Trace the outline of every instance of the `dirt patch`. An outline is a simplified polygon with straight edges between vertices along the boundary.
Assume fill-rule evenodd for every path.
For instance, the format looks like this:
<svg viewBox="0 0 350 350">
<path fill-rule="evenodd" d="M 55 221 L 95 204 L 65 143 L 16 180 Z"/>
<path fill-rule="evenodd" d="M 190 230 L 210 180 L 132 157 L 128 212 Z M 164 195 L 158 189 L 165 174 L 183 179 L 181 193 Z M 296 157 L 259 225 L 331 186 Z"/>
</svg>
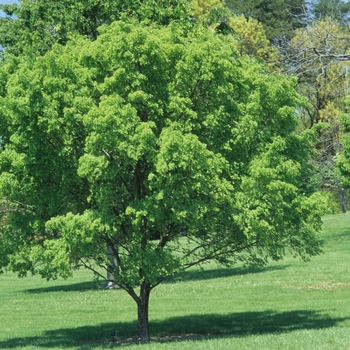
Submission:
<svg viewBox="0 0 350 350">
<path fill-rule="evenodd" d="M 173 342 L 191 340 L 208 339 L 213 337 L 213 335 L 209 334 L 199 334 L 189 333 L 187 334 L 166 334 L 156 337 L 151 337 L 149 342 L 154 342 L 160 343 L 165 342 Z M 149 341 L 147 341 L 141 340 L 141 339 L 137 337 L 122 339 L 121 339 L 115 342 L 120 345 L 136 344 L 145 343 Z"/>
</svg>

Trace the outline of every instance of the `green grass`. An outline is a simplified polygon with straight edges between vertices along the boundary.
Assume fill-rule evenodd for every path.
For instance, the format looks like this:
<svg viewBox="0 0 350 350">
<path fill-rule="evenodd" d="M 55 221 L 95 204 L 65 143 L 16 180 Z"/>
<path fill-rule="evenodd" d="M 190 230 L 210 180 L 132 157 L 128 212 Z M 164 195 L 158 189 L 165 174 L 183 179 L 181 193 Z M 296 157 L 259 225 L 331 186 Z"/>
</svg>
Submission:
<svg viewBox="0 0 350 350">
<path fill-rule="evenodd" d="M 288 257 L 284 260 L 259 269 L 238 267 L 229 269 L 222 269 L 210 264 L 203 271 L 195 270 L 180 274 L 155 289 L 151 294 L 150 311 L 150 330 L 154 338 L 152 342 L 138 345 L 123 341 L 137 334 L 136 305 L 126 293 L 120 290 L 108 291 L 96 288 L 88 271 L 78 271 L 72 280 L 47 282 L 35 276 L 20 280 L 12 273 L 0 274 L 0 349 L 95 349 L 116 348 L 148 350 L 153 349 L 317 349 L 350 349 L 350 213 L 324 217 L 323 237 L 325 241 L 324 254 L 313 258 L 311 262 L 305 263 Z M 117 331 L 119 343 L 111 343 L 109 334 L 113 331 Z"/>
</svg>

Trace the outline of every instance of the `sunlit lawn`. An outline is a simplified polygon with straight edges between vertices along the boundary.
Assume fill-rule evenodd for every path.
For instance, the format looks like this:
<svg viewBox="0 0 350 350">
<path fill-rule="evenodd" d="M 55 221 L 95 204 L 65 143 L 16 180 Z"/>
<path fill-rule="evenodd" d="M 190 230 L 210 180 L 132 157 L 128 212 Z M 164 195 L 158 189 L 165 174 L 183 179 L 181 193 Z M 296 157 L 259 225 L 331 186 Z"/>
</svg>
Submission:
<svg viewBox="0 0 350 350">
<path fill-rule="evenodd" d="M 230 269 L 221 269 L 213 265 L 207 265 L 203 271 L 195 270 L 181 274 L 156 288 L 151 296 L 150 314 L 152 342 L 138 345 L 126 340 L 137 335 L 136 306 L 133 300 L 121 290 L 103 290 L 93 282 L 88 271 L 78 271 L 72 280 L 48 282 L 37 277 L 19 279 L 12 273 L 0 274 L 0 349 L 98 349 L 116 347 L 128 349 L 339 349 L 350 349 L 350 213 L 324 217 L 325 253 L 306 263 L 290 258 L 261 269 L 253 269 L 238 267 Z M 110 334 L 113 330 L 117 332 L 117 342 L 112 344 Z"/>
</svg>

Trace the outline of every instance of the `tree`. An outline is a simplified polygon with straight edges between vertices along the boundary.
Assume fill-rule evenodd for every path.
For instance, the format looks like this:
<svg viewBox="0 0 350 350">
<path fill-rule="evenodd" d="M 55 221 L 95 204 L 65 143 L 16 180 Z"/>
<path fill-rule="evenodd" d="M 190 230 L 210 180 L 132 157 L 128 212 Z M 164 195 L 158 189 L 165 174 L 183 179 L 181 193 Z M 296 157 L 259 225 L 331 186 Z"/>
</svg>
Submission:
<svg viewBox="0 0 350 350">
<path fill-rule="evenodd" d="M 298 30 L 286 49 L 289 72 L 298 76 L 299 86 L 299 92 L 307 98 L 310 103 L 309 108 L 300 111 L 301 128 L 319 126 L 317 148 L 320 152 L 317 161 L 321 187 L 338 193 L 339 175 L 335 170 L 335 157 L 341 149 L 341 130 L 339 126 L 339 115 L 345 111 L 345 98 L 349 92 L 348 85 L 349 57 L 348 47 L 350 40 L 349 32 L 336 21 L 328 18 L 321 21 L 314 22 L 303 29 Z"/>
<path fill-rule="evenodd" d="M 138 21 L 145 20 L 149 23 L 154 22 L 164 26 L 173 21 L 180 21 L 183 27 L 191 26 L 190 15 L 190 5 L 187 1 L 179 0 L 163 0 L 159 1 L 149 0 L 140 2 L 130 1 L 105 1 L 97 0 L 79 1 L 65 0 L 61 1 L 23 0 L 19 5 L 0 5 L 7 16 L 0 19 L 0 44 L 7 50 L 2 52 L 2 62 L 7 62 L 10 58 L 9 69 L 12 73 L 16 68 L 16 64 L 21 60 L 13 59 L 13 56 L 30 56 L 35 60 L 38 55 L 44 55 L 56 42 L 64 46 L 70 38 L 77 34 L 85 36 L 91 40 L 95 40 L 98 35 L 98 27 L 108 24 L 123 17 L 132 18 Z M 55 194 L 59 194 L 62 199 L 61 173 L 58 171 L 55 183 L 57 188 L 53 186 L 51 180 L 51 190 L 49 190 L 52 202 L 57 204 L 60 200 Z M 8 75 L 3 71 L 0 95 L 6 94 L 6 83 Z M 61 136 L 58 131 L 54 138 L 58 142 L 57 149 L 62 147 Z M 50 216 L 53 212 L 41 207 L 42 215 Z M 2 129 L 0 133 L 5 143 L 7 130 Z M 55 209 L 55 215 L 59 215 L 63 204 Z M 107 286 L 112 284 L 112 274 L 108 270 L 109 281 Z M 76 199 L 84 197 L 79 193 L 73 193 Z M 76 191 L 84 187 L 82 183 L 77 184 Z M 49 139 L 42 139 L 49 143 L 56 143 Z M 74 156 L 71 161 L 76 162 L 78 158 Z M 88 207 L 86 200 L 83 206 Z M 83 203 L 79 202 L 80 209 Z M 56 207 L 53 204 L 50 208 Z"/>
<path fill-rule="evenodd" d="M 97 39 L 99 27 L 120 19 L 122 15 L 139 20 L 148 20 L 163 25 L 167 25 L 173 20 L 188 21 L 191 9 L 190 3 L 183 0 L 162 0 L 158 1 L 152 0 L 141 1 L 123 0 L 63 0 L 59 1 L 51 0 L 22 0 L 19 5 L 0 5 L 1 9 L 8 15 L 4 18 L 0 18 L 0 46 L 7 48 L 8 52 L 17 55 L 25 53 L 26 54 L 42 55 L 50 49 L 54 43 L 66 44 L 73 33 L 78 33 L 93 39 Z"/>
<path fill-rule="evenodd" d="M 204 25 L 215 29 L 219 33 L 226 35 L 231 35 L 235 47 L 241 55 L 246 55 L 253 56 L 264 61 L 270 69 L 276 71 L 278 70 L 282 60 L 279 50 L 271 44 L 271 43 L 267 38 L 263 25 L 257 19 L 250 17 L 246 17 L 243 15 L 237 15 L 233 13 L 219 0 L 203 1 L 193 0 L 194 16 L 200 20 Z"/>
<path fill-rule="evenodd" d="M 193 13 L 194 17 L 199 18 L 203 15 L 207 14 L 211 11 L 217 7 L 222 7 L 223 5 L 223 1 L 221 0 L 194 0 L 192 1 Z"/>
<path fill-rule="evenodd" d="M 347 24 L 350 18 L 350 5 L 348 1 L 336 0 L 318 0 L 312 4 L 312 13 L 317 20 L 321 20 L 324 19 L 329 18 L 333 20 L 338 21 L 344 24 Z"/>
<path fill-rule="evenodd" d="M 101 28 L 101 33 L 94 42 L 79 36 L 65 46 L 56 45 L 44 56 L 36 60 L 22 58 L 17 70 L 12 73 L 8 64 L 1 68 L 7 72 L 6 93 L 0 99 L 0 119 L 7 136 L 0 154 L 0 194 L 13 208 L 6 217 L 7 226 L 1 230 L 3 247 L 11 242 L 13 248 L 8 256 L 12 269 L 23 275 L 30 271 L 48 278 L 69 277 L 74 269 L 84 266 L 102 278 L 111 268 L 117 284 L 133 298 L 138 308 L 139 337 L 149 339 L 148 312 L 150 292 L 170 275 L 210 260 L 229 265 L 239 261 L 249 264 L 265 265 L 270 259 L 279 260 L 288 251 L 305 259 L 320 252 L 320 243 L 317 233 L 321 228 L 321 215 L 326 205 L 321 193 L 306 195 L 303 186 L 303 179 L 309 168 L 309 160 L 314 134 L 309 130 L 301 134 L 294 133 L 297 122 L 295 110 L 302 100 L 295 91 L 295 81 L 282 76 L 267 75 L 265 67 L 249 56 L 239 58 L 229 38 L 201 27 L 184 37 L 174 24 L 164 27 L 119 21 Z M 185 228 L 188 237 L 179 236 Z"/>
<path fill-rule="evenodd" d="M 349 163 L 350 157 L 350 121 L 349 114 L 342 114 L 340 123 L 342 128 L 343 133 L 342 138 L 342 148 L 341 152 L 337 155 L 337 168 L 341 175 L 341 189 L 344 187 L 347 191 L 350 187 L 350 161 Z M 344 205 L 346 210 L 346 204 L 344 198 Z"/>
<path fill-rule="evenodd" d="M 238 16 L 233 14 L 229 19 L 228 22 L 230 26 L 239 37 L 235 44 L 236 47 L 241 54 L 248 55 L 261 59 L 265 62 L 270 69 L 276 71 L 281 64 L 282 58 L 277 48 L 272 45 L 267 38 L 262 24 L 253 18 L 247 18 L 242 15 Z"/>
<path fill-rule="evenodd" d="M 244 1 L 238 0 L 230 0 L 225 2 L 227 7 L 231 9 L 236 15 L 243 15 L 247 18 L 254 18 L 263 24 L 267 37 L 270 41 L 275 40 L 283 40 L 291 38 L 294 30 L 303 26 L 301 19 L 305 13 L 305 1 L 303 0 L 294 1 L 290 0 L 276 0 L 272 1 L 260 0 L 248 0 Z"/>
<path fill-rule="evenodd" d="M 328 102 L 335 102 L 339 106 L 344 105 L 344 98 L 347 94 L 347 85 L 348 65 L 347 61 L 350 57 L 347 51 L 350 37 L 346 30 L 342 29 L 338 22 L 328 19 L 323 21 L 315 22 L 304 29 L 296 31 L 295 37 L 291 40 L 286 50 L 289 72 L 298 76 L 300 86 L 305 86 L 304 90 L 310 90 L 306 95 L 308 96 L 313 108 L 309 113 L 310 119 L 309 123 L 311 126 L 320 122 L 321 111 L 325 108 Z"/>
</svg>

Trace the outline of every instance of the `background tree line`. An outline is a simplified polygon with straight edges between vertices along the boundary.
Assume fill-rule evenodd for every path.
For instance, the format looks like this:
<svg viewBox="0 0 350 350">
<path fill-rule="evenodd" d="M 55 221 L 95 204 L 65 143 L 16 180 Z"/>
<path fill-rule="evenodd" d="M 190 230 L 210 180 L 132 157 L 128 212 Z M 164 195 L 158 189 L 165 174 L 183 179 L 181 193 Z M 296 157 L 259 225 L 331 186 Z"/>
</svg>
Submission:
<svg viewBox="0 0 350 350">
<path fill-rule="evenodd" d="M 346 99 L 349 93 L 348 73 L 349 69 L 349 29 L 348 25 L 350 10 L 350 2 L 335 0 L 325 0 L 310 2 L 301 1 L 297 2 L 279 1 L 270 2 L 260 0 L 256 1 L 220 1 L 195 1 L 195 13 L 197 17 L 206 16 L 212 20 L 216 17 L 216 24 L 219 28 L 224 23 L 238 33 L 240 52 L 262 58 L 273 71 L 296 76 L 298 80 L 298 91 L 309 100 L 309 105 L 299 110 L 299 130 L 317 127 L 318 141 L 315 147 L 318 153 L 314 161 L 315 168 L 308 181 L 310 185 L 332 192 L 336 205 L 346 212 L 346 200 L 341 175 L 336 167 L 336 159 L 342 149 L 342 140 L 343 131 L 341 117 L 347 110 Z"/>
</svg>

